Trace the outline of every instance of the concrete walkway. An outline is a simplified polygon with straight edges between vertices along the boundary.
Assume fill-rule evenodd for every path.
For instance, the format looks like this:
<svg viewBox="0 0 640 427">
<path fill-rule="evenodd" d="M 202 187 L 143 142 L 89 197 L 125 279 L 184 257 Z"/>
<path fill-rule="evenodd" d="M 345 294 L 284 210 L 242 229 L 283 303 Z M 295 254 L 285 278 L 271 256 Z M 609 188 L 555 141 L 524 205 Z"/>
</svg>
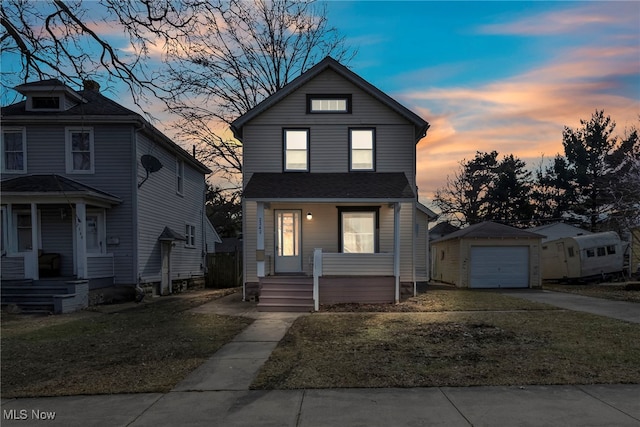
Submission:
<svg viewBox="0 0 640 427">
<path fill-rule="evenodd" d="M 506 290 L 501 293 L 516 297 L 525 299 L 536 302 L 545 303 L 569 310 L 580 311 L 625 321 L 635 323 L 640 323 L 640 304 L 631 302 L 609 300 L 567 293 L 541 290 Z"/>
<path fill-rule="evenodd" d="M 440 387 L 426 388 L 286 390 L 256 391 L 248 388 L 259 369 L 299 314 L 257 312 L 254 304 L 241 302 L 238 293 L 199 307 L 192 311 L 247 316 L 255 319 L 254 323 L 176 386 L 171 392 L 164 394 L 155 393 L 2 400 L 2 426 L 27 426 L 36 425 L 69 426 L 289 426 L 301 427 L 312 426 L 503 426 L 512 425 L 547 426 L 640 426 L 640 385 L 535 386 L 507 387 Z M 549 295 L 539 292 L 521 292 L 518 296 L 529 298 L 547 298 L 548 303 L 561 302 L 561 295 Z"/>
</svg>

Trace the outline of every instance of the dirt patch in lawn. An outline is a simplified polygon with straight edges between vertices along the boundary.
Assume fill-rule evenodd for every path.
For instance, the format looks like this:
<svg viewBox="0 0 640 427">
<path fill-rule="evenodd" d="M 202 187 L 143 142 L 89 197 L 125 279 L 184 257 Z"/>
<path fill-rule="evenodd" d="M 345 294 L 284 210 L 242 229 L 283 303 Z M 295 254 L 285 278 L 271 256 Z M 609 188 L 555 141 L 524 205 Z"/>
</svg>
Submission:
<svg viewBox="0 0 640 427">
<path fill-rule="evenodd" d="M 67 315 L 45 316 L 3 315 L 2 330 L 2 398 L 22 397 L 150 392 L 167 392 L 250 323 L 251 319 L 188 312 L 189 309 L 228 294 L 229 291 L 200 290 L 169 297 L 151 299 L 147 302 L 95 307 L 89 310 Z"/>
<path fill-rule="evenodd" d="M 298 319 L 281 342 L 258 375 L 252 387 L 258 389 L 332 388 L 337 387 L 401 387 L 553 384 L 640 383 L 640 343 L 637 338 L 640 331 L 640 326 L 581 313 L 549 310 L 541 312 L 417 313 L 393 313 L 319 314 Z"/>
</svg>

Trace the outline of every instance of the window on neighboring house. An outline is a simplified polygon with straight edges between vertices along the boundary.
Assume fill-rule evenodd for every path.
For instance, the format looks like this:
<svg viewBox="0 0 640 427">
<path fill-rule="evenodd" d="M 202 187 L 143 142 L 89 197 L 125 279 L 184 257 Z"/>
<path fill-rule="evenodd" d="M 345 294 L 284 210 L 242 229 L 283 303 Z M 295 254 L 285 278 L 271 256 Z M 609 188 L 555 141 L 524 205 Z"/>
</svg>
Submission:
<svg viewBox="0 0 640 427">
<path fill-rule="evenodd" d="M 307 94 L 307 113 L 351 113 L 351 95 L 343 94 L 336 95 L 316 94 Z"/>
<path fill-rule="evenodd" d="M 86 247 L 88 253 L 106 253 L 105 236 L 106 234 L 104 217 L 104 211 L 91 210 L 86 212 Z"/>
<path fill-rule="evenodd" d="M 68 128 L 66 133 L 67 167 L 67 173 L 94 173 L 94 142 L 93 129 L 75 128 Z"/>
<path fill-rule="evenodd" d="M 31 99 L 31 108 L 41 110 L 60 110 L 60 97 L 56 96 L 33 96 Z"/>
<path fill-rule="evenodd" d="M 593 248 L 589 249 L 586 249 L 586 254 L 588 258 L 593 257 L 595 256 L 595 252 Z"/>
<path fill-rule="evenodd" d="M 350 170 L 355 171 L 373 171 L 375 168 L 374 160 L 375 156 L 374 146 L 375 146 L 375 129 L 350 129 Z"/>
<path fill-rule="evenodd" d="M 181 195 L 183 194 L 184 186 L 184 161 L 176 158 L 176 192 Z"/>
<path fill-rule="evenodd" d="M 598 247 L 597 250 L 597 255 L 598 257 L 605 256 L 606 254 L 606 252 L 605 247 Z"/>
<path fill-rule="evenodd" d="M 309 129 L 284 129 L 284 171 L 309 171 Z"/>
<path fill-rule="evenodd" d="M 195 242 L 195 232 L 196 228 L 195 225 L 190 224 L 186 224 L 185 227 L 185 235 L 186 241 L 185 245 L 188 247 L 193 247 L 194 249 L 196 245 Z"/>
<path fill-rule="evenodd" d="M 376 253 L 378 244 L 378 208 L 339 208 L 341 249 L 342 253 Z"/>
<path fill-rule="evenodd" d="M 24 128 L 6 128 L 2 130 L 2 172 L 9 173 L 24 173 L 27 171 L 26 162 L 26 133 Z"/>
<path fill-rule="evenodd" d="M 614 254 L 616 253 L 616 249 L 615 245 L 611 245 L 607 246 L 607 254 L 610 255 Z"/>
</svg>

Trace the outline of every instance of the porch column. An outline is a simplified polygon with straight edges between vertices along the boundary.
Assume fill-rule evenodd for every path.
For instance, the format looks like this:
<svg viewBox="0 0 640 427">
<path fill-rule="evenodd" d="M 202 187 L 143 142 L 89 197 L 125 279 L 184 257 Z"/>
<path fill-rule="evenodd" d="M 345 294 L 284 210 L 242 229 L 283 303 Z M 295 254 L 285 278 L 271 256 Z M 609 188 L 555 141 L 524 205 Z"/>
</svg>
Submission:
<svg viewBox="0 0 640 427">
<path fill-rule="evenodd" d="M 31 218 L 31 238 L 32 242 L 31 244 L 32 250 L 30 255 L 31 261 L 29 264 L 31 268 L 30 277 L 35 280 L 39 280 L 39 267 L 38 263 L 39 259 L 38 255 L 39 245 L 38 239 L 39 231 L 38 227 L 39 225 L 37 211 L 37 203 L 31 203 L 30 210 Z"/>
<path fill-rule="evenodd" d="M 395 288 L 395 301 L 397 304 L 400 300 L 400 210 L 401 206 L 400 203 L 394 203 L 394 251 L 393 249 L 394 257 L 394 266 Z"/>
<path fill-rule="evenodd" d="M 257 202 L 257 219 L 256 223 L 257 227 L 256 262 L 257 260 L 257 277 L 265 277 L 265 263 L 264 220 L 264 202 Z"/>
<path fill-rule="evenodd" d="M 87 268 L 86 245 L 86 204 L 82 202 L 78 202 L 75 206 L 75 237 L 76 235 L 75 246 L 76 255 L 75 253 L 76 274 L 78 279 L 83 279 L 87 278 Z"/>
</svg>

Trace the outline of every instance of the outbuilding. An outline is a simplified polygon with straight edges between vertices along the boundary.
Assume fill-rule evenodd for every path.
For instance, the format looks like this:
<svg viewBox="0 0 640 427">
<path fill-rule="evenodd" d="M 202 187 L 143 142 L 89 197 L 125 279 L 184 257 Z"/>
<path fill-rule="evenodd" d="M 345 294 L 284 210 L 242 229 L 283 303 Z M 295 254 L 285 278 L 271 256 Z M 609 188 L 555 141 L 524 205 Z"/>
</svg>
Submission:
<svg viewBox="0 0 640 427">
<path fill-rule="evenodd" d="M 490 221 L 486 221 L 462 229 L 432 242 L 432 280 L 453 284 L 458 287 L 477 288 L 528 288 L 541 286 L 540 257 L 541 235 Z"/>
</svg>

